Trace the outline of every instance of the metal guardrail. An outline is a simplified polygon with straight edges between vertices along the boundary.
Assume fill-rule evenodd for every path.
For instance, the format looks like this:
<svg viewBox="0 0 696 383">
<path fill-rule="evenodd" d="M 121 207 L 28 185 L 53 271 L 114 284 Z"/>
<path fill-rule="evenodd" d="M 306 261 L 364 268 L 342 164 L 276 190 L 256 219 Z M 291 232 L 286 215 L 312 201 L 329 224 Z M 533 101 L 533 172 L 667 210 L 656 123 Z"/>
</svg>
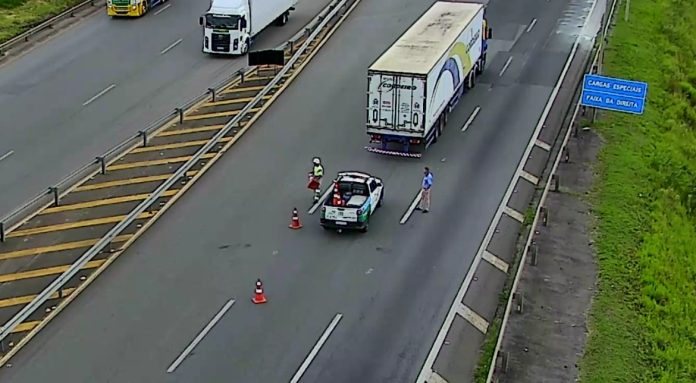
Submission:
<svg viewBox="0 0 696 383">
<path fill-rule="evenodd" d="M 144 212 L 172 186 L 227 134 L 241 122 L 244 118 L 276 85 L 296 63 L 330 20 L 352 0 L 334 0 L 309 24 L 311 26 L 296 34 L 292 40 L 281 45 L 279 49 L 291 47 L 292 57 L 266 86 L 243 109 L 171 176 L 85 253 L 28 304 L 0 328 L 0 342 L 4 339 L 19 325 L 33 313 L 77 273 L 87 263 L 96 256 L 118 235 Z M 235 76 L 244 76 L 246 67 L 228 79 L 211 88 L 205 93 L 189 102 L 186 107 L 177 108 L 174 112 L 153 123 L 133 137 L 123 142 L 88 164 L 79 169 L 45 192 L 35 197 L 0 222 L 4 223 L 13 217 L 19 217 L 21 212 L 38 205 L 47 195 L 59 202 L 60 197 L 59 188 L 82 175 L 81 180 L 84 176 L 102 170 L 111 158 L 116 159 L 128 148 L 137 144 L 148 137 L 148 134 L 160 127 L 166 121 L 176 117 L 183 118 L 183 111 L 209 96 L 216 89 L 235 80 Z M 294 42 L 303 34 L 309 34 L 297 51 L 294 48 Z M 76 184 L 76 180 L 66 191 Z M 37 213 L 31 212 L 29 216 Z"/>
<path fill-rule="evenodd" d="M 220 81 L 182 106 L 173 109 L 171 113 L 149 124 L 145 128 L 98 156 L 93 160 L 70 173 L 70 174 L 23 203 L 17 208 L 0 218 L 0 242 L 4 242 L 8 234 L 41 210 L 52 205 L 59 205 L 60 199 L 81 181 L 98 173 L 105 173 L 105 167 L 111 162 L 116 160 L 129 150 L 142 142 L 146 142 L 150 136 L 167 122 L 178 116 L 181 122 L 184 112 L 192 106 L 215 94 L 226 85 L 236 80 L 244 81 L 245 75 L 251 70 L 248 66 L 235 72 L 230 76 Z M 290 48 L 290 52 L 295 52 L 294 42 L 305 36 L 310 35 L 318 29 L 324 19 L 331 18 L 327 15 L 335 6 L 333 1 L 327 8 L 327 12 L 321 12 L 302 30 L 296 33 L 289 41 L 280 45 L 275 49 L 285 49 Z"/>
<path fill-rule="evenodd" d="M 524 249 L 515 274 L 513 284 L 510 291 L 504 314 L 486 381 L 486 383 L 492 383 L 495 374 L 498 357 L 513 304 L 519 282 L 531 244 L 538 221 L 552 182 L 547 181 L 543 190 L 538 204 L 535 210 L 534 217 L 526 240 Z M 603 17 L 603 23 L 600 34 L 593 39 L 595 43 L 599 37 L 599 44 L 596 50 L 594 58 L 585 65 L 584 71 L 586 74 L 588 69 L 593 72 L 597 70 L 606 40 L 608 29 L 611 23 L 618 0 L 612 0 L 612 4 L 607 18 Z M 580 102 L 578 101 L 574 110 L 560 148 L 565 148 L 572 132 L 573 132 L 572 126 L 576 120 L 578 112 L 580 109 Z M 554 176 L 556 172 L 561 159 L 565 153 L 564 149 L 558 151 L 551 170 L 547 176 L 549 180 Z M 578 90 L 581 85 L 579 84 L 575 87 L 574 97 L 577 96 Z"/>
<path fill-rule="evenodd" d="M 87 8 L 99 5 L 106 4 L 105 0 L 86 0 L 49 19 L 13 38 L 1 44 L 0 45 L 0 57 L 15 46 L 29 41 L 32 36 L 47 29 L 51 29 L 58 22 L 75 16 L 75 13 Z"/>
</svg>

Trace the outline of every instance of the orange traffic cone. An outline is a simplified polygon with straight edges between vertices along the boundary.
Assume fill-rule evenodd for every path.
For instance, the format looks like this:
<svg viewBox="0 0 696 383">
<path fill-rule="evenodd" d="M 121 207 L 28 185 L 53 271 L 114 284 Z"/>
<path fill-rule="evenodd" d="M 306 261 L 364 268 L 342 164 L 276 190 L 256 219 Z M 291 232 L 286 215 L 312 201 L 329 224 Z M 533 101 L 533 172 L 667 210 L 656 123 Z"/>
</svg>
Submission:
<svg viewBox="0 0 696 383">
<path fill-rule="evenodd" d="M 255 304 L 262 304 L 267 302 L 267 299 L 264 293 L 262 283 L 260 279 L 257 279 L 256 284 L 254 297 L 252 298 L 252 302 Z"/>
<path fill-rule="evenodd" d="M 302 228 L 302 225 L 298 216 L 298 212 L 296 208 L 294 208 L 293 211 L 292 216 L 291 223 L 289 226 L 289 228 L 294 229 L 298 229 Z"/>
</svg>

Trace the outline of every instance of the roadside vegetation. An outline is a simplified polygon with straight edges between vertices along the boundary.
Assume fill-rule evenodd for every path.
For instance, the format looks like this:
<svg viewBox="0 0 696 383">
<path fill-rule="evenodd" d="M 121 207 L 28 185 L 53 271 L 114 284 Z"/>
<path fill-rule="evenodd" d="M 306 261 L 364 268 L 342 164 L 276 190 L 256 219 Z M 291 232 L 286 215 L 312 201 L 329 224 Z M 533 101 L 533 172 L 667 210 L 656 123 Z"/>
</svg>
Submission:
<svg viewBox="0 0 696 383">
<path fill-rule="evenodd" d="M 72 6 L 84 0 L 0 0 L 0 43 L 4 42 L 53 16 L 58 14 Z"/>
<path fill-rule="evenodd" d="M 596 220 L 595 244 L 599 266 L 598 290 L 590 312 L 590 335 L 581 368 L 582 383 L 628 382 L 663 383 L 696 382 L 696 32 L 696 0 L 632 0 L 629 21 L 624 21 L 624 9 L 619 9 L 606 52 L 603 71 L 606 75 L 649 82 L 648 101 L 643 117 L 616 113 L 603 113 L 595 126 L 605 141 L 597 167 L 598 177 L 593 203 Z"/>
</svg>

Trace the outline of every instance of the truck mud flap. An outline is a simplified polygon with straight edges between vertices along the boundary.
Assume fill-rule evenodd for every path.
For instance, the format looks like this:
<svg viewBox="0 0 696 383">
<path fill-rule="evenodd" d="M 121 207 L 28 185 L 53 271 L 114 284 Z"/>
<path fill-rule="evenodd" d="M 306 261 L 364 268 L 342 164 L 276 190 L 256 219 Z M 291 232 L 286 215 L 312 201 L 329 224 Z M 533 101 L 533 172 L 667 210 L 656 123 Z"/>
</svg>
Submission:
<svg viewBox="0 0 696 383">
<path fill-rule="evenodd" d="M 422 153 L 410 153 L 397 151 L 387 150 L 372 147 L 366 146 L 365 145 L 364 149 L 370 152 L 384 155 L 388 155 L 401 157 L 412 158 L 420 158 L 422 157 Z"/>
</svg>

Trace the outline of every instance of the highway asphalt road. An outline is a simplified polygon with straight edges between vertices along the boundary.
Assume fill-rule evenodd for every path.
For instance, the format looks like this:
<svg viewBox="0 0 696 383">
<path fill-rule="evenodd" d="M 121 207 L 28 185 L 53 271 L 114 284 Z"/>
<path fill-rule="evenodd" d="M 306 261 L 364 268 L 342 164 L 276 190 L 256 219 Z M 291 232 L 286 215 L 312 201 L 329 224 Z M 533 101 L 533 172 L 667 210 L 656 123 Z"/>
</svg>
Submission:
<svg viewBox="0 0 696 383">
<path fill-rule="evenodd" d="M 202 32 L 197 19 L 207 8 L 209 0 L 173 0 L 157 8 L 141 19 L 110 19 L 105 12 L 100 12 L 19 58 L 0 67 L 0 179 L 0 217 L 9 211 L 152 122 L 202 93 L 210 86 L 223 80 L 246 64 L 246 58 L 211 57 L 202 53 Z M 330 0 L 300 0 L 288 23 L 281 28 L 272 26 L 260 35 L 253 49 L 273 48 L 303 28 Z"/>
<path fill-rule="evenodd" d="M 370 63 L 432 3 L 428 0 L 363 0 L 337 33 L 281 97 L 233 149 L 173 209 L 11 361 L 14 367 L 2 370 L 0 378 L 18 383 L 42 381 L 71 382 L 288 382 L 337 313 L 344 315 L 306 372 L 302 382 L 413 382 L 508 184 L 575 39 L 564 15 L 570 4 L 542 0 L 492 1 L 488 12 L 495 38 L 487 72 L 451 115 L 444 137 L 419 161 L 374 156 L 362 150 L 367 138 L 363 129 L 365 72 Z M 318 225 L 318 214 L 307 216 L 311 196 L 305 188 L 305 175 L 315 154 L 323 157 L 328 175 L 347 168 L 369 171 L 386 180 L 386 199 L 366 234 L 324 232 Z M 417 192 L 423 165 L 429 165 L 436 174 L 431 213 L 416 212 L 404 226 L 398 222 Z M 237 300 L 172 374 L 165 371 L 229 299 Z M 256 277 L 262 277 L 270 303 L 258 307 L 250 302 Z M 291 209 L 298 207 L 304 227 L 297 231 L 288 229 Z M 465 132 L 459 131 L 477 104 L 481 111 Z"/>
</svg>

